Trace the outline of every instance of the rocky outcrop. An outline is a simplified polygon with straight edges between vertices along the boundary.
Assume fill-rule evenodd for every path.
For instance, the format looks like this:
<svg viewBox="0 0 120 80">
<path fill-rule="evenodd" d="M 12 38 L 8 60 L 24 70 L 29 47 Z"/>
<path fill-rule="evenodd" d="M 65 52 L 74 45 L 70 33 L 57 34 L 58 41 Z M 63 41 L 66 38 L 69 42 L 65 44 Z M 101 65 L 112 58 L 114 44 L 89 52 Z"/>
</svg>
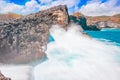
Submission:
<svg viewBox="0 0 120 80">
<path fill-rule="evenodd" d="M 102 29 L 103 28 L 120 28 L 120 24 L 114 23 L 110 21 L 100 21 L 95 23 L 98 27 L 98 28 Z"/>
<path fill-rule="evenodd" d="M 120 14 L 116 14 L 118 15 L 108 16 L 96 16 L 92 17 L 94 16 L 90 16 L 88 17 L 87 15 L 87 25 L 94 25 L 98 27 L 99 29 L 106 28 L 120 28 Z"/>
<path fill-rule="evenodd" d="M 0 63 L 26 63 L 38 60 L 41 60 L 45 58 L 46 56 L 44 52 L 46 48 L 47 40 L 48 42 L 49 32 L 49 28 L 54 24 L 58 24 L 65 29 L 68 24 L 69 19 L 68 18 L 68 14 L 67 9 L 65 5 L 61 5 L 45 10 L 41 11 L 37 13 L 28 15 L 23 17 L 19 19 L 16 19 L 11 21 L 7 21 L 0 23 Z"/>
<path fill-rule="evenodd" d="M 100 28 L 95 24 L 89 24 L 91 25 L 87 25 L 87 30 L 96 31 L 100 31 L 102 29 Z"/>
<path fill-rule="evenodd" d="M 97 26 L 96 24 L 88 25 L 87 24 L 87 20 L 85 16 L 79 12 L 77 12 L 72 15 L 70 17 L 71 22 L 75 23 L 79 25 L 84 29 L 82 30 L 92 30 L 99 31 L 100 30 Z"/>
<path fill-rule="evenodd" d="M 79 12 L 75 12 L 74 14 L 70 16 L 70 21 L 79 25 L 85 30 L 88 30 L 99 31 L 103 28 L 120 28 L 120 14 L 115 15 L 111 16 L 93 16 L 95 17 L 91 16 L 85 16 Z"/>
<path fill-rule="evenodd" d="M 81 25 L 81 27 L 85 30 L 87 30 L 87 28 L 86 20 L 85 16 L 78 12 L 74 13 L 74 14 L 70 16 L 71 21 L 79 25 Z"/>
<path fill-rule="evenodd" d="M 10 80 L 12 79 L 5 77 L 0 71 L 0 80 Z"/>
</svg>

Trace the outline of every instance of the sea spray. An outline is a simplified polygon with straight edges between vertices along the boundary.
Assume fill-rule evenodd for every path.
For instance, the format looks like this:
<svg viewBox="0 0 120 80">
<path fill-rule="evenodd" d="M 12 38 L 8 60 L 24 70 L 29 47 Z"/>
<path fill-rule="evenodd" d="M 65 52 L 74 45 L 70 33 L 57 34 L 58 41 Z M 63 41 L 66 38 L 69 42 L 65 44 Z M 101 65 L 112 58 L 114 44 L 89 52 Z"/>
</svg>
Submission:
<svg viewBox="0 0 120 80">
<path fill-rule="evenodd" d="M 119 78 L 120 72 L 120 48 L 116 46 L 109 44 L 105 42 L 102 42 L 95 40 L 82 32 L 82 30 L 78 28 L 79 27 L 75 25 L 71 25 L 71 27 L 69 27 L 67 32 L 56 25 L 54 25 L 52 29 L 50 31 L 51 37 L 53 37 L 54 41 L 49 43 L 48 42 L 46 54 L 47 53 L 48 60 L 45 61 L 34 67 L 34 71 L 32 66 L 24 65 L 4 65 L 0 66 L 0 69 L 2 73 L 6 76 L 11 78 L 13 80 L 120 80 L 120 76 Z"/>
<path fill-rule="evenodd" d="M 35 80 L 120 80 L 120 65 L 116 60 L 116 55 L 120 54 L 120 48 L 116 46 L 111 45 L 107 45 L 106 43 L 95 40 L 87 36 L 78 30 L 78 28 L 76 28 L 76 26 L 69 27 L 67 32 L 56 25 L 54 25 L 52 29 L 50 31 L 51 36 L 54 38 L 54 42 L 49 43 L 46 51 L 48 58 L 48 60 L 38 65 L 34 68 L 34 74 Z"/>
<path fill-rule="evenodd" d="M 10 78 L 12 79 L 10 80 L 34 80 L 33 71 L 33 67 L 32 66 L 24 65 L 0 65 L 0 71 L 6 76 Z"/>
</svg>

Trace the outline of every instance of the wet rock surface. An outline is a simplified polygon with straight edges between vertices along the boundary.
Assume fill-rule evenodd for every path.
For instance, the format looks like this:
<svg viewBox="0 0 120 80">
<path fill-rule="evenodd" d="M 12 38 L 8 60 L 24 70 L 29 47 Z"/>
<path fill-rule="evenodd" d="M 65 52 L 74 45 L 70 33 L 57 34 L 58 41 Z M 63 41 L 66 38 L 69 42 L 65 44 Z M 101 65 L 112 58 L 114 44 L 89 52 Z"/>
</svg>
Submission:
<svg viewBox="0 0 120 80">
<path fill-rule="evenodd" d="M 65 5 L 61 5 L 45 10 L 41 11 L 37 13 L 28 15 L 23 17 L 19 19 L 12 20 L 1 22 L 0 23 L 0 63 L 27 63 L 32 61 L 41 60 L 45 58 L 46 57 L 45 52 L 48 39 L 49 35 L 49 28 L 54 24 L 58 24 L 65 29 L 69 22 L 67 9 Z"/>
</svg>

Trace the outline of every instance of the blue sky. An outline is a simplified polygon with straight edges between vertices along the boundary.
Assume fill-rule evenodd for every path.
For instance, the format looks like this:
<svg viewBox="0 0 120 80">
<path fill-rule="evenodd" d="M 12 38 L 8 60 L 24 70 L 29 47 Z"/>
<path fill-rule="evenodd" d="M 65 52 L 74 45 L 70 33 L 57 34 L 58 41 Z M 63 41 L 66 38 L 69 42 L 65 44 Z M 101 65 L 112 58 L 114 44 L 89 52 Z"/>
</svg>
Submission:
<svg viewBox="0 0 120 80">
<path fill-rule="evenodd" d="M 7 2 L 14 3 L 20 5 L 25 5 L 26 2 L 31 0 L 6 0 Z"/>
<path fill-rule="evenodd" d="M 73 14 L 74 12 L 78 11 L 85 15 L 89 16 L 93 16 L 108 15 L 112 15 L 120 13 L 120 0 L 0 0 L 0 13 L 6 13 L 11 12 L 20 14 L 24 14 L 24 15 L 37 12 L 41 10 L 46 9 L 53 6 L 60 5 L 67 5 L 69 13 L 69 14 Z"/>
</svg>

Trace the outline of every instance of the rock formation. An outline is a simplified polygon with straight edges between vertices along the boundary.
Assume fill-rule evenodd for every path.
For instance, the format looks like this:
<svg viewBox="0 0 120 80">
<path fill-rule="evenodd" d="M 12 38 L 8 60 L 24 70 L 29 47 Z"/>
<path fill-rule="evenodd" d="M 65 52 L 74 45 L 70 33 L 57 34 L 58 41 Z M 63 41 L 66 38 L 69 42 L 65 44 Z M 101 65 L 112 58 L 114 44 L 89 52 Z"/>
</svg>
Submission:
<svg viewBox="0 0 120 80">
<path fill-rule="evenodd" d="M 87 23 L 88 27 L 90 25 L 98 26 L 96 27 L 100 29 L 105 28 L 120 28 L 120 14 L 116 14 L 118 15 L 108 16 L 93 16 L 95 17 L 91 16 L 87 16 Z"/>
<path fill-rule="evenodd" d="M 0 71 L 0 80 L 10 80 L 12 79 L 5 77 Z"/>
<path fill-rule="evenodd" d="M 100 21 L 95 23 L 98 27 L 98 28 L 102 29 L 103 28 L 120 28 L 120 24 L 115 23 L 110 21 Z"/>
<path fill-rule="evenodd" d="M 87 25 L 87 20 L 85 16 L 79 12 L 78 12 L 74 13 L 74 14 L 70 16 L 70 20 L 74 23 L 78 24 L 79 25 L 85 30 L 95 30 L 96 31 L 101 30 L 95 25 Z"/>
<path fill-rule="evenodd" d="M 49 28 L 54 24 L 58 24 L 65 29 L 68 24 L 69 19 L 68 18 L 68 14 L 67 9 L 65 5 L 61 5 L 45 10 L 41 11 L 37 13 L 28 15 L 23 17 L 19 19 L 17 19 L 10 21 L 0 22 L 0 63 L 27 63 L 32 61 L 41 60 L 45 58 L 46 56 L 44 52 L 46 48 L 47 40 L 48 42 L 49 32 Z"/>
<path fill-rule="evenodd" d="M 78 12 L 74 13 L 74 14 L 70 16 L 71 21 L 79 25 L 81 25 L 81 26 L 85 31 L 87 28 L 86 20 L 85 16 Z"/>
<path fill-rule="evenodd" d="M 93 16 L 95 17 L 91 16 L 85 16 L 79 12 L 75 12 L 74 14 L 70 16 L 70 21 L 79 25 L 85 30 L 91 30 L 98 31 L 102 29 L 103 28 L 120 28 L 120 14 L 115 15 L 111 16 Z"/>
</svg>

